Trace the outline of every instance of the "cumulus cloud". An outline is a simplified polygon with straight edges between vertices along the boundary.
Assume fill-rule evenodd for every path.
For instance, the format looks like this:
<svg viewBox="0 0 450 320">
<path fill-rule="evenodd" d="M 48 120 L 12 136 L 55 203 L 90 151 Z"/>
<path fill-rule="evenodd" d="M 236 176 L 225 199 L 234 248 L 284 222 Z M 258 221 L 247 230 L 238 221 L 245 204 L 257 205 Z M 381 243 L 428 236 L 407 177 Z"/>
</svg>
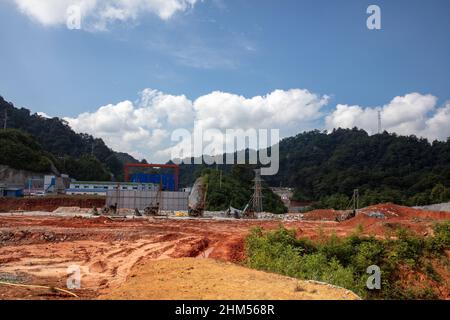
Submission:
<svg viewBox="0 0 450 320">
<path fill-rule="evenodd" d="M 423 135 L 433 139 L 444 140 L 450 138 L 450 102 L 447 102 L 444 107 L 438 109 L 436 113 L 430 118 L 426 122 L 426 131 Z"/>
<path fill-rule="evenodd" d="M 147 13 L 152 13 L 164 20 L 171 18 L 175 13 L 185 11 L 194 6 L 198 0 L 11 0 L 15 2 L 19 10 L 34 20 L 44 25 L 49 26 L 61 24 L 65 24 L 67 19 L 67 9 L 74 5 L 79 6 L 84 22 L 88 22 L 91 27 L 97 29 L 105 29 L 108 23 L 116 21 L 136 20 L 140 14 Z"/>
<path fill-rule="evenodd" d="M 183 95 L 170 95 L 151 89 L 146 89 L 141 92 L 139 99 L 135 102 L 125 101 L 100 107 L 94 112 L 81 114 L 75 118 L 64 118 L 76 132 L 85 132 L 104 139 L 108 145 L 114 149 L 130 153 L 139 158 L 144 157 L 153 162 L 169 160 L 172 147 L 176 147 L 171 140 L 171 134 L 177 129 L 185 129 L 192 132 L 200 128 L 207 133 L 214 129 L 224 133 L 226 129 L 249 129 L 270 128 L 281 129 L 282 137 L 295 133 L 301 129 L 311 127 L 313 122 L 322 116 L 321 109 L 328 101 L 328 96 L 319 96 L 306 90 L 294 89 L 285 91 L 277 90 L 264 96 L 257 96 L 250 98 L 224 92 L 215 92 L 199 97 L 193 102 Z"/>
<path fill-rule="evenodd" d="M 152 153 L 161 148 L 163 141 L 170 137 L 171 130 L 181 125 L 183 121 L 193 122 L 193 117 L 192 102 L 183 95 L 179 96 L 167 95 L 155 90 L 145 89 L 141 94 L 139 99 L 135 102 L 125 101 L 100 107 L 99 109 L 91 113 L 83 113 L 75 118 L 64 118 L 75 131 L 89 133 L 96 137 L 103 138 L 108 145 L 114 149 L 130 153 L 139 158 L 154 158 Z"/>
<path fill-rule="evenodd" d="M 229 93 L 217 91 L 200 97 L 195 101 L 194 106 L 198 121 L 201 126 L 205 128 L 240 128 L 244 129 L 253 128 L 282 128 L 286 131 L 289 129 L 298 128 L 305 124 L 322 117 L 321 108 L 328 103 L 328 96 L 319 96 L 303 89 L 292 89 L 287 91 L 281 90 L 276 90 L 264 96 L 257 96 L 249 98 Z"/>
<path fill-rule="evenodd" d="M 431 140 L 443 140 L 450 136 L 450 129 L 448 125 L 450 118 L 450 104 L 448 103 L 443 107 L 439 108 L 437 105 L 437 97 L 430 95 L 423 95 L 419 93 L 410 93 L 410 94 L 395 97 L 392 101 L 385 105 L 380 107 L 364 107 L 356 105 L 351 106 L 343 104 L 338 104 L 333 112 L 325 118 L 325 123 L 328 130 L 335 128 L 349 128 L 358 127 L 364 129 L 371 134 L 378 132 L 378 112 L 381 112 L 382 125 L 382 129 L 390 132 L 394 132 L 403 135 L 409 135 L 413 134 L 421 137 L 425 137 Z"/>
<path fill-rule="evenodd" d="M 277 90 L 262 96 L 247 97 L 225 92 L 215 91 L 192 100 L 183 95 L 171 95 L 152 89 L 144 89 L 136 101 L 124 101 L 103 106 L 93 112 L 83 113 L 73 118 L 64 118 L 75 131 L 89 133 L 96 137 L 103 138 L 108 145 L 116 150 L 130 153 L 138 158 L 145 158 L 153 163 L 169 161 L 174 150 L 184 149 L 184 156 L 199 155 L 194 149 L 188 147 L 188 141 L 172 141 L 172 134 L 178 129 L 186 129 L 191 135 L 201 129 L 204 136 L 203 145 L 212 155 L 224 152 L 223 146 L 230 142 L 224 134 L 227 129 L 240 129 L 245 136 L 247 129 L 279 129 L 281 138 L 293 135 L 306 130 L 317 129 L 350 128 L 359 127 L 373 134 L 377 132 L 377 123 L 378 111 L 381 111 L 383 130 L 404 135 L 414 134 L 425 138 L 444 140 L 450 137 L 450 102 L 441 107 L 437 106 L 437 96 L 412 93 L 393 98 L 388 104 L 380 107 L 367 107 L 339 104 L 327 114 L 324 109 L 329 102 L 329 96 L 316 94 L 304 89 Z"/>
</svg>

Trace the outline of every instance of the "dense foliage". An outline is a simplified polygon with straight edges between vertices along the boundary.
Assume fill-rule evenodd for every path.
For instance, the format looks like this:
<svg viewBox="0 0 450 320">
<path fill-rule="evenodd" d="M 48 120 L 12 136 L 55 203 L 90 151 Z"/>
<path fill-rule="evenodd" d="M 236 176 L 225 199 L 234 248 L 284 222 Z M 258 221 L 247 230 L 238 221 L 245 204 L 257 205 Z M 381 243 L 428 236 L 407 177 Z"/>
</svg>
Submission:
<svg viewBox="0 0 450 320">
<path fill-rule="evenodd" d="M 0 97 L 0 116 L 3 121 L 3 116 L 6 108 L 7 116 L 7 127 L 12 128 L 19 129 L 31 135 L 41 146 L 44 150 L 53 155 L 55 165 L 61 172 L 66 173 L 79 180 L 90 177 L 94 180 L 109 180 L 113 177 L 117 180 L 123 179 L 123 162 L 138 162 L 134 158 L 127 154 L 118 154 L 105 145 L 102 139 L 97 139 L 87 134 L 81 134 L 75 133 L 63 119 L 57 118 L 46 118 L 35 114 L 31 114 L 29 110 L 24 108 L 18 109 Z M 95 162 L 95 171 L 86 167 L 87 159 L 91 157 L 96 159 L 90 159 L 91 163 Z M 75 170 L 73 163 L 78 163 L 80 167 Z M 67 167 L 64 167 L 64 163 L 67 163 Z M 40 167 L 34 171 L 43 169 Z M 25 169 L 25 167 L 21 167 L 18 169 Z"/>
<path fill-rule="evenodd" d="M 300 200 L 320 201 L 324 205 L 340 208 L 347 204 L 353 190 L 358 188 L 361 196 L 361 204 L 366 205 L 383 202 L 392 202 L 409 205 L 422 205 L 450 200 L 450 139 L 446 142 L 435 141 L 430 144 L 428 140 L 410 136 L 401 136 L 385 133 L 371 136 L 362 130 L 338 129 L 329 134 L 317 131 L 300 134 L 295 137 L 284 139 L 280 144 L 280 170 L 278 176 L 268 177 L 268 181 L 276 185 L 280 184 L 295 187 L 295 199 Z"/>
<path fill-rule="evenodd" d="M 252 191 L 254 174 L 250 167 L 241 165 L 236 165 L 229 173 L 211 169 L 204 170 L 203 174 L 206 178 L 207 184 L 207 198 L 206 200 L 207 210 L 221 210 L 228 209 L 230 205 L 235 208 L 242 210 L 250 200 L 253 190 Z M 263 210 L 275 213 L 284 213 L 288 210 L 284 205 L 279 197 L 263 184 Z"/>
<path fill-rule="evenodd" d="M 422 237 L 416 236 L 402 229 L 398 229 L 395 237 L 382 240 L 372 237 L 363 237 L 356 230 L 354 235 L 343 239 L 333 236 L 314 243 L 307 239 L 296 239 L 295 230 L 288 230 L 281 227 L 277 230 L 265 233 L 261 228 L 255 228 L 246 240 L 247 263 L 249 267 L 303 279 L 322 281 L 349 289 L 366 299 L 432 299 L 437 297 L 437 293 L 431 284 L 439 284 L 445 281 L 435 269 L 436 264 L 441 264 L 444 269 L 450 267 L 450 262 L 445 252 L 450 248 L 450 222 L 435 224 L 433 236 Z M 368 277 L 367 268 L 373 265 L 380 267 L 381 273 L 381 290 L 368 290 L 366 284 Z M 416 277 L 407 277 L 411 274 L 421 275 L 421 281 L 415 281 Z"/>
<path fill-rule="evenodd" d="M 359 189 L 361 206 L 384 202 L 391 202 L 407 205 L 423 205 L 450 201 L 450 138 L 447 142 L 437 141 L 431 143 L 426 139 L 421 139 L 414 136 L 399 136 L 395 134 L 384 133 L 370 136 L 364 130 L 354 129 L 338 129 L 329 133 L 317 131 L 307 132 L 282 140 L 279 145 L 280 162 L 278 175 L 262 177 L 269 185 L 276 187 L 282 186 L 295 188 L 294 200 L 314 202 L 316 207 L 332 207 L 338 209 L 345 209 L 349 203 L 354 189 Z M 208 166 L 182 165 L 182 184 L 188 185 Z M 229 173 L 232 166 L 219 164 L 219 169 Z"/>
<path fill-rule="evenodd" d="M 40 145 L 29 135 L 19 130 L 13 129 L 9 129 L 5 130 L 0 130 L 0 163 L 16 169 L 28 170 L 38 172 L 52 172 L 52 165 L 55 160 L 53 156 L 49 153 L 44 151 Z"/>
</svg>

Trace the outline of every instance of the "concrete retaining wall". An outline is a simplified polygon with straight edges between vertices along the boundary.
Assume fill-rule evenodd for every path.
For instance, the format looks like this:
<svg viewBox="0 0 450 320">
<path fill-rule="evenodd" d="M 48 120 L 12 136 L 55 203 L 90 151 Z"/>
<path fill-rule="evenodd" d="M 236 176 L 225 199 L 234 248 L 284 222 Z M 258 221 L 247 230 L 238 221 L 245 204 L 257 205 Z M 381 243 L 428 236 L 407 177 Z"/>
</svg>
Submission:
<svg viewBox="0 0 450 320">
<path fill-rule="evenodd" d="M 165 191 L 161 192 L 159 196 L 157 191 L 136 191 L 132 190 L 128 191 L 124 190 L 108 190 L 106 194 L 107 198 L 106 203 L 107 206 L 115 205 L 117 203 L 118 208 L 125 208 L 142 210 L 150 206 L 156 206 L 156 203 L 159 202 L 161 210 L 174 211 L 188 211 L 188 203 L 189 193 L 185 192 L 177 192 Z"/>
</svg>

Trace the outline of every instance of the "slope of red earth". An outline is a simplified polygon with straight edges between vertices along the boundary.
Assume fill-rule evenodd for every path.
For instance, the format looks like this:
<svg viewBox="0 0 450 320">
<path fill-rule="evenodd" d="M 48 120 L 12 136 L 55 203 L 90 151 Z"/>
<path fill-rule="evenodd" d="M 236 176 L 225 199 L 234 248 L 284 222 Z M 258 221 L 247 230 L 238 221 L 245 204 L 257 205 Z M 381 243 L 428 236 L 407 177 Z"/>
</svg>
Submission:
<svg viewBox="0 0 450 320">
<path fill-rule="evenodd" d="M 48 197 L 12 198 L 2 198 L 0 201 L 0 212 L 23 211 L 37 211 L 52 212 L 60 207 L 69 207 L 92 208 L 94 207 L 99 208 L 104 207 L 106 202 L 106 198 L 99 196 L 65 196 Z"/>
</svg>

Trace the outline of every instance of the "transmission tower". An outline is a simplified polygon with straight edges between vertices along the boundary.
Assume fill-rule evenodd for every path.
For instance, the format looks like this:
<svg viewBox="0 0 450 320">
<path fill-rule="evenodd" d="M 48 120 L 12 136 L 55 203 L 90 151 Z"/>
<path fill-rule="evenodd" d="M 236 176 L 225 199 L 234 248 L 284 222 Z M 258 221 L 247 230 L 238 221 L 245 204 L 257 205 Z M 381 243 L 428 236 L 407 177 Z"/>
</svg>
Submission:
<svg viewBox="0 0 450 320">
<path fill-rule="evenodd" d="M 255 169 L 254 190 L 254 192 L 252 198 L 252 203 L 253 209 L 255 213 L 262 212 L 263 210 L 262 197 L 263 199 L 262 192 L 262 188 L 261 184 L 262 180 L 260 175 L 261 171 L 260 169 Z"/>
<path fill-rule="evenodd" d="M 352 200 L 353 204 L 353 212 L 356 213 L 359 208 L 359 189 L 354 189 Z"/>
<path fill-rule="evenodd" d="M 382 128 L 381 116 L 381 112 L 382 111 L 378 110 L 378 134 L 381 134 Z"/>
</svg>

